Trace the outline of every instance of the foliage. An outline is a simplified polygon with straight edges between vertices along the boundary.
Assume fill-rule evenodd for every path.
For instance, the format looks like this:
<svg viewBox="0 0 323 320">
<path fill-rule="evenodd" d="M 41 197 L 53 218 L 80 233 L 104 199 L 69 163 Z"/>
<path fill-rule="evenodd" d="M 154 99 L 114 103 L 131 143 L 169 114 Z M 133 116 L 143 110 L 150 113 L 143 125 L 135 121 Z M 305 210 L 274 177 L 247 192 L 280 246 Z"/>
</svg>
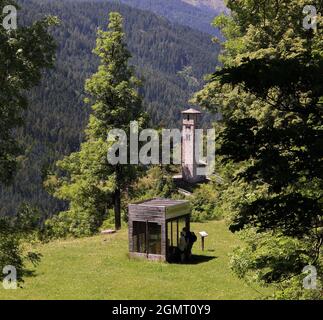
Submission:
<svg viewBox="0 0 323 320">
<path fill-rule="evenodd" d="M 17 271 L 17 281 L 22 283 L 24 268 L 23 255 L 20 244 L 19 238 L 14 231 L 8 219 L 2 217 L 0 220 L 0 268 L 1 272 L 6 265 L 10 265 L 15 267 Z M 0 280 L 2 281 L 4 277 L 2 272 L 0 274 Z"/>
<path fill-rule="evenodd" d="M 247 246 L 243 248 L 236 248 L 231 256 L 230 264 L 233 270 L 239 277 L 244 279 L 251 284 L 258 282 L 266 286 L 272 283 L 275 283 L 276 290 L 273 296 L 276 299 L 281 299 L 285 300 L 294 299 L 321 299 L 321 282 L 318 278 L 317 289 L 310 289 L 304 290 L 303 283 L 306 274 L 299 274 L 298 270 L 311 263 L 308 253 L 312 248 L 313 244 L 309 242 L 271 232 L 257 233 L 256 229 L 248 229 L 241 232 L 241 238 L 246 242 Z M 317 270 L 318 274 L 322 272 L 321 268 Z M 290 277 L 291 272 L 296 275 Z"/>
<path fill-rule="evenodd" d="M 147 200 L 153 198 L 169 198 L 182 200 L 184 196 L 179 193 L 173 179 L 173 175 L 175 174 L 175 167 L 159 166 L 152 166 L 147 172 L 143 173 L 141 177 L 136 182 L 129 191 L 129 195 L 128 202 L 132 201 L 133 202 Z M 192 207 L 192 213 L 191 220 L 195 222 L 203 222 L 208 220 L 219 219 L 223 217 L 219 207 L 218 206 L 218 192 L 214 188 L 214 183 L 212 182 L 208 184 L 202 184 L 197 187 L 193 188 L 191 196 L 186 199 L 189 200 Z"/>
<path fill-rule="evenodd" d="M 45 188 L 55 196 L 63 200 L 69 201 L 70 205 L 69 210 L 62 212 L 46 221 L 46 227 L 48 235 L 55 237 L 64 237 L 69 235 L 76 236 L 87 236 L 91 235 L 97 231 L 105 217 L 108 204 L 111 203 L 111 193 L 113 190 L 113 181 L 103 180 L 104 168 L 107 161 L 107 143 L 101 140 L 94 142 L 87 142 L 83 143 L 79 152 L 73 153 L 57 163 L 58 168 L 66 175 L 59 176 L 52 174 L 45 183 Z"/>
<path fill-rule="evenodd" d="M 22 203 L 20 206 L 16 215 L 12 217 L 12 221 L 15 227 L 15 233 L 17 233 L 24 239 L 30 243 L 34 241 L 36 242 L 44 240 L 43 218 L 43 214 L 38 208 L 26 203 Z"/>
<path fill-rule="evenodd" d="M 130 195 L 133 201 L 140 201 L 158 197 L 163 198 L 167 198 L 172 197 L 176 190 L 173 180 L 172 176 L 164 167 L 158 166 L 152 166 L 146 173 L 143 177 L 139 178 L 132 188 Z"/>
<path fill-rule="evenodd" d="M 99 225 L 97 222 L 96 216 L 91 210 L 85 210 L 82 208 L 78 210 L 75 207 L 71 210 L 62 212 L 54 216 L 50 219 L 46 220 L 46 233 L 47 237 L 51 238 L 64 238 L 68 236 L 80 237 L 85 236 L 89 236 L 93 235 L 97 231 L 100 226 L 103 219 L 103 217 Z"/>
<path fill-rule="evenodd" d="M 16 128 L 24 124 L 23 112 L 27 110 L 28 106 L 27 94 L 30 89 L 39 84 L 42 70 L 53 66 L 55 46 L 53 38 L 49 35 L 48 30 L 50 26 L 57 24 L 58 20 L 52 17 L 37 21 L 30 26 L 20 27 L 15 30 L 6 30 L 0 24 L 0 141 L 0 183 L 7 184 L 11 183 L 18 166 L 18 157 L 25 151 L 15 134 Z M 2 272 L 4 266 L 11 265 L 17 269 L 17 281 L 21 283 L 26 272 L 25 265 L 27 259 L 37 264 L 40 257 L 35 253 L 24 254 L 22 246 L 22 239 L 29 240 L 35 235 L 38 219 L 34 210 L 27 205 L 23 205 L 15 218 L 0 218 L 0 281 L 4 276 Z M 4 15 L 2 10 L 4 6 L 9 4 L 17 6 L 15 1 L 0 1 L 0 21 L 3 21 Z"/>
<path fill-rule="evenodd" d="M 114 212 L 111 208 L 108 212 L 107 217 L 103 222 L 100 229 L 103 230 L 109 229 L 113 229 L 115 225 L 115 219 Z"/>
<path fill-rule="evenodd" d="M 27 25 L 47 15 L 58 16 L 61 21 L 61 27 L 53 29 L 51 33 L 58 44 L 55 69 L 44 73 L 41 85 L 28 93 L 30 106 L 24 114 L 26 125 L 15 133 L 17 140 L 26 147 L 25 156 L 20 158 L 20 169 L 14 184 L 8 188 L 0 187 L 0 214 L 14 215 L 21 202 L 28 202 L 39 207 L 46 217 L 68 209 L 67 201 L 61 201 L 47 193 L 42 186 L 45 177 L 54 170 L 54 163 L 63 157 L 79 150 L 84 137 L 84 129 L 87 123 L 90 110 L 84 103 L 84 81 L 96 71 L 99 62 L 97 56 L 92 54 L 92 50 L 95 45 L 97 27 L 105 27 L 107 12 L 119 11 L 125 18 L 124 25 L 127 44 L 132 55 L 131 63 L 136 67 L 137 77 L 144 80 L 140 93 L 144 96 L 144 107 L 151 117 L 151 126 L 161 125 L 176 129 L 180 122 L 180 112 L 193 92 L 186 80 L 177 73 L 187 67 L 192 66 L 193 77 L 203 84 L 203 74 L 213 72 L 213 58 L 217 55 L 219 47 L 212 44 L 209 35 L 187 27 L 172 23 L 167 20 L 152 13 L 111 1 L 83 1 L 79 4 L 75 1 L 19 0 L 22 9 L 18 14 L 18 24 Z"/>
<path fill-rule="evenodd" d="M 36 22 L 32 25 L 27 27 L 20 27 L 15 30 L 6 30 L 0 24 L 0 44 L 1 48 L 0 63 L 0 161 L 0 182 L 7 184 L 11 182 L 17 169 L 17 158 L 23 151 L 22 147 L 13 134 L 13 130 L 23 124 L 23 111 L 27 109 L 28 104 L 25 92 L 40 83 L 41 74 L 42 68 L 47 68 L 53 66 L 55 46 L 53 39 L 48 33 L 49 26 L 56 24 L 58 20 L 53 17 L 49 17 Z M 2 12 L 3 7 L 8 4 L 16 5 L 15 1 L 8 1 L 0 0 L 0 21 L 3 21 L 5 16 Z M 32 47 L 29 43 L 33 43 Z"/>
<path fill-rule="evenodd" d="M 128 66 L 128 61 L 131 56 L 126 47 L 122 15 L 112 12 L 109 17 L 108 31 L 98 30 L 97 44 L 94 53 L 100 57 L 101 63 L 96 74 L 86 81 L 85 88 L 90 97 L 87 102 L 93 102 L 92 111 L 86 131 L 85 140 L 81 145 L 80 151 L 73 153 L 57 163 L 58 168 L 65 172 L 60 178 L 49 180 L 49 184 L 54 180 L 57 185 L 48 189 L 54 189 L 54 195 L 61 199 L 71 201 L 69 210 L 60 214 L 47 224 L 54 234 L 60 235 L 87 236 L 97 231 L 106 216 L 110 206 L 114 206 L 115 214 L 115 230 L 121 229 L 121 193 L 136 177 L 137 166 L 119 164 L 113 165 L 108 162 L 107 156 L 109 148 L 113 142 L 108 142 L 107 138 L 110 130 L 117 128 L 125 132 L 129 137 L 130 127 L 130 122 L 137 120 L 140 129 L 146 124 L 146 115 L 142 109 L 142 101 L 137 89 L 140 84 L 139 80 L 135 78 L 133 69 Z"/>
<path fill-rule="evenodd" d="M 17 277 L 17 282 L 21 285 L 24 280 L 24 276 L 30 274 L 30 270 L 26 267 L 26 263 L 31 262 L 35 267 L 40 261 L 42 255 L 34 251 L 30 251 L 25 248 L 26 243 L 30 244 L 36 240 L 37 241 L 41 239 L 39 227 L 39 222 L 40 214 L 37 209 L 33 208 L 26 204 L 22 204 L 16 216 L 12 217 L 0 217 L 0 270 L 9 265 L 16 267 Z M 5 275 L 1 271 L 0 276 L 0 282 Z"/>
<path fill-rule="evenodd" d="M 293 295 L 291 287 L 301 283 L 302 270 L 305 265 L 312 264 L 320 271 L 322 263 L 321 248 L 323 241 L 321 230 L 322 222 L 322 155 L 320 146 L 322 142 L 322 87 L 323 61 L 322 30 L 305 30 L 302 25 L 302 10 L 306 3 L 300 0 L 290 0 L 283 3 L 275 1 L 229 1 L 228 5 L 232 12 L 232 17 L 220 17 L 215 20 L 215 24 L 220 27 L 228 40 L 224 43 L 222 59 L 223 68 L 210 77 L 210 81 L 203 90 L 196 95 L 195 100 L 205 107 L 222 112 L 223 118 L 219 124 L 218 153 L 224 170 L 231 169 L 220 199 L 228 202 L 231 195 L 231 204 L 223 203 L 219 206 L 228 210 L 231 231 L 252 230 L 257 234 L 248 243 L 248 248 L 237 252 L 233 262 L 233 269 L 243 277 L 251 271 L 259 281 L 270 283 L 279 283 L 281 291 L 276 293 L 275 297 L 294 298 L 311 297 L 300 287 Z M 320 13 L 323 9 L 321 2 L 316 2 L 317 9 Z M 322 17 L 318 16 L 318 24 L 322 23 Z"/>
<path fill-rule="evenodd" d="M 218 198 L 217 194 L 214 189 L 214 187 L 211 183 L 209 184 L 203 184 L 198 187 L 193 193 L 192 197 L 189 199 L 192 207 L 192 215 L 191 220 L 193 221 L 202 222 L 208 220 L 219 219 L 223 217 L 219 213 L 217 206 Z"/>
</svg>

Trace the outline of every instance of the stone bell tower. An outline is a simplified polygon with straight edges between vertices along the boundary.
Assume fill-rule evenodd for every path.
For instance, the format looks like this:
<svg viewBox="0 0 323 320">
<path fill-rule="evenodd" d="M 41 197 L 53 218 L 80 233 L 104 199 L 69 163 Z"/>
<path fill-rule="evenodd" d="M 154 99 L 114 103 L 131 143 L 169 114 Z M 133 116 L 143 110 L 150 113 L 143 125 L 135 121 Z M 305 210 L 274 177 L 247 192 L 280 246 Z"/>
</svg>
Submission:
<svg viewBox="0 0 323 320">
<path fill-rule="evenodd" d="M 195 141 L 195 131 L 198 127 L 198 123 L 201 112 L 197 110 L 191 108 L 182 112 L 183 119 L 182 138 L 182 179 L 187 182 L 194 183 L 199 182 L 205 180 L 205 176 L 201 176 L 197 175 L 197 169 L 201 164 L 198 163 L 195 156 L 199 151 L 195 149 L 199 147 Z"/>
</svg>

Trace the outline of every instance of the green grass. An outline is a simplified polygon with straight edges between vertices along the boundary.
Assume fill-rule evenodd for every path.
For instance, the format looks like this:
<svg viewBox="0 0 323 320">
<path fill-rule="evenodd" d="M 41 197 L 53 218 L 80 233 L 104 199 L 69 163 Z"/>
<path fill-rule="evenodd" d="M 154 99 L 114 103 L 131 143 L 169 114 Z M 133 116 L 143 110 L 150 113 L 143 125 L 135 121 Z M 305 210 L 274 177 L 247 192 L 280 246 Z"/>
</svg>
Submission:
<svg viewBox="0 0 323 320">
<path fill-rule="evenodd" d="M 35 270 L 35 274 L 25 279 L 24 288 L 15 290 L 4 290 L 1 285 L 0 294 L 0 299 L 142 299 L 253 299 L 262 298 L 268 290 L 250 287 L 234 275 L 228 267 L 230 251 L 239 243 L 238 239 L 228 231 L 224 222 L 213 221 L 204 224 L 192 223 L 192 230 L 196 232 L 205 230 L 209 233 L 204 253 L 200 248 L 200 238 L 193 248 L 193 254 L 211 257 L 208 261 L 195 264 L 171 264 L 147 261 L 130 260 L 127 255 L 128 244 L 127 230 L 123 230 L 116 234 L 105 236 L 97 236 L 83 239 L 56 241 L 40 246 L 36 249 L 43 255 L 41 263 Z"/>
</svg>

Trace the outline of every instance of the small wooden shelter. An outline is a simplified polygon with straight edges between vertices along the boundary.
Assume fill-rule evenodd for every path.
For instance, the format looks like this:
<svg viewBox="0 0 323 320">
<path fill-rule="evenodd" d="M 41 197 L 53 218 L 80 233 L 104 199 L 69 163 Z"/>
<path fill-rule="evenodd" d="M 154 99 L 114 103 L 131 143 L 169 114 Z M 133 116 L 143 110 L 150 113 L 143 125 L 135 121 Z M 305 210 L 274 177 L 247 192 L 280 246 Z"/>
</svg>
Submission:
<svg viewBox="0 0 323 320">
<path fill-rule="evenodd" d="M 128 205 L 129 253 L 131 257 L 144 257 L 148 259 L 155 260 L 170 261 L 175 253 L 179 244 L 180 234 L 183 229 L 190 230 L 190 206 L 188 201 L 184 200 L 175 200 L 158 198 L 142 202 Z"/>
</svg>

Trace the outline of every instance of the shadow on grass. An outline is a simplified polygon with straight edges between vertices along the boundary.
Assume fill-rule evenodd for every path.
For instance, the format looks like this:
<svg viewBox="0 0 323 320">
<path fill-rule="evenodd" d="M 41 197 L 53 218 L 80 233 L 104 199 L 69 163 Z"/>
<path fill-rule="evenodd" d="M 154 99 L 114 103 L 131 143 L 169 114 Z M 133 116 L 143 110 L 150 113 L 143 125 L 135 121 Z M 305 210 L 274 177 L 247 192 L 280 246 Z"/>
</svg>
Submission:
<svg viewBox="0 0 323 320">
<path fill-rule="evenodd" d="M 208 262 L 212 260 L 217 258 L 218 257 L 214 256 L 198 255 L 192 255 L 190 261 L 184 263 L 187 264 L 198 264 Z"/>
<path fill-rule="evenodd" d="M 170 262 L 172 264 L 195 265 L 208 262 L 212 260 L 218 258 L 215 256 L 197 255 L 192 255 L 190 260 L 188 261 L 182 262 L 178 261 L 174 261 Z"/>
<path fill-rule="evenodd" d="M 37 270 L 25 269 L 23 272 L 23 277 L 36 277 L 38 275 L 36 271 Z"/>
</svg>

